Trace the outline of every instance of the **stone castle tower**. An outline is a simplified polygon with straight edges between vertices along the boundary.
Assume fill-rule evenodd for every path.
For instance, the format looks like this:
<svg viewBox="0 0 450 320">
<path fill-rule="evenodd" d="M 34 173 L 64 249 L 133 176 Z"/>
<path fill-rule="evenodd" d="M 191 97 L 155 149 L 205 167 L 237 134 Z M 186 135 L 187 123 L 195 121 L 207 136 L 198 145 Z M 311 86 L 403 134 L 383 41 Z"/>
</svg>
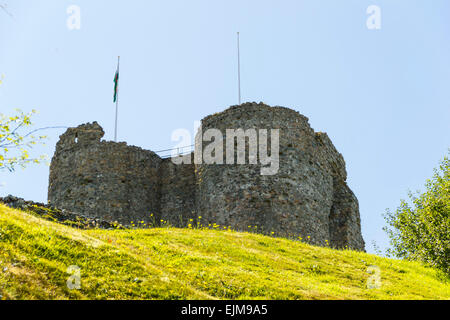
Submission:
<svg viewBox="0 0 450 320">
<path fill-rule="evenodd" d="M 344 160 L 325 133 L 317 133 L 309 126 L 308 119 L 295 111 L 284 107 L 271 107 L 263 104 L 246 103 L 231 107 L 223 112 L 209 116 L 202 120 L 201 137 L 205 131 L 213 128 L 225 133 L 227 129 L 279 129 L 279 169 L 276 175 L 260 175 L 260 164 L 174 164 L 172 159 L 163 159 L 153 152 L 122 143 L 100 141 L 105 132 L 96 122 L 69 129 L 61 136 L 51 163 L 48 199 L 53 206 L 77 212 L 96 218 L 128 224 L 132 221 L 149 221 L 152 212 L 157 221 L 164 220 L 176 226 L 186 226 L 188 221 L 201 215 L 203 224 L 214 223 L 245 232 L 251 226 L 264 233 L 274 233 L 280 236 L 309 238 L 313 244 L 322 245 L 327 243 L 336 248 L 348 247 L 358 250 L 365 250 L 361 230 L 358 200 L 346 184 L 347 175 Z M 201 142 L 204 150 L 206 142 Z"/>
</svg>

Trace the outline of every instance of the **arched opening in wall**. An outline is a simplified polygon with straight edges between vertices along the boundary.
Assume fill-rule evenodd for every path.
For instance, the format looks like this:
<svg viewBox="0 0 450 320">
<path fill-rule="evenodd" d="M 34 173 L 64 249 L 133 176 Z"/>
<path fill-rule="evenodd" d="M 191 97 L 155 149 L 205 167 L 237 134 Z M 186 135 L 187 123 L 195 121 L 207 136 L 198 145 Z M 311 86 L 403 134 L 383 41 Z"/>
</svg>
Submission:
<svg viewBox="0 0 450 320">
<path fill-rule="evenodd" d="M 75 133 L 75 138 L 74 141 L 76 145 L 78 142 L 78 135 L 79 134 Z"/>
</svg>

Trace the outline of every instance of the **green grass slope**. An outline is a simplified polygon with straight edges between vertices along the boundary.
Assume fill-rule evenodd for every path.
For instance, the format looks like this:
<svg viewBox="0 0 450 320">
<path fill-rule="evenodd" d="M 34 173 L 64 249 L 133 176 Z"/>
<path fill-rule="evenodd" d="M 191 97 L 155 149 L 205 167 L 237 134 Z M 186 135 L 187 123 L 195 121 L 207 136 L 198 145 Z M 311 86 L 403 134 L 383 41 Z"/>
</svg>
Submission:
<svg viewBox="0 0 450 320">
<path fill-rule="evenodd" d="M 300 242 L 248 233 L 212 230 L 163 228 L 139 230 L 79 230 L 38 218 L 32 215 L 0 205 L 0 299 L 7 299 L 450 299 L 450 285 L 439 278 L 436 271 L 416 263 L 392 260 L 364 253 L 346 250 L 341 251 L 311 246 Z M 81 269 L 81 289 L 71 291 L 66 284 L 70 276 L 66 269 L 74 264 Z M 367 288 L 367 280 L 374 275 L 367 272 L 370 266 L 378 266 L 380 281 L 380 288 Z"/>
</svg>

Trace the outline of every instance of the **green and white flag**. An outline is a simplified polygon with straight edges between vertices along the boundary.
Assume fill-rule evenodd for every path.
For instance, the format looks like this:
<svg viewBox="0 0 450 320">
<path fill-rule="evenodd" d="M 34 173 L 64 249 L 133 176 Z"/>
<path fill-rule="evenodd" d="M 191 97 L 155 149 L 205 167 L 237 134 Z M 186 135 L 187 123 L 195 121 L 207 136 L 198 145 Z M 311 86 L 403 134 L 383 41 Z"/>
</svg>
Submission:
<svg viewBox="0 0 450 320">
<path fill-rule="evenodd" d="M 115 103 L 117 100 L 118 89 L 119 75 L 119 70 L 118 68 L 115 74 L 114 81 L 114 91 L 113 102 Z"/>
<path fill-rule="evenodd" d="M 118 58 L 117 70 L 115 74 L 114 81 L 114 92 L 113 101 L 116 105 L 115 124 L 114 141 L 118 142 L 117 141 L 117 133 L 118 113 L 118 99 L 119 83 L 119 79 L 120 59 L 120 55 Z"/>
</svg>

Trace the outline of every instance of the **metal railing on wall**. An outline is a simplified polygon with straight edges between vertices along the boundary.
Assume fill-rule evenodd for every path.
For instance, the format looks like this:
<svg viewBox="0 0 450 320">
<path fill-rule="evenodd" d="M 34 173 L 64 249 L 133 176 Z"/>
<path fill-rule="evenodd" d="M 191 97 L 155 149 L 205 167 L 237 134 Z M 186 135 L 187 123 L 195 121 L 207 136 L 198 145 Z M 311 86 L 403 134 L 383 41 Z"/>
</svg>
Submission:
<svg viewBox="0 0 450 320">
<path fill-rule="evenodd" d="M 169 158 L 176 156 L 180 156 L 187 155 L 193 152 L 194 150 L 194 146 L 196 145 L 189 145 L 191 146 L 186 146 L 169 149 L 168 149 L 157 151 L 154 152 L 160 156 L 160 157 L 164 159 Z"/>
</svg>

